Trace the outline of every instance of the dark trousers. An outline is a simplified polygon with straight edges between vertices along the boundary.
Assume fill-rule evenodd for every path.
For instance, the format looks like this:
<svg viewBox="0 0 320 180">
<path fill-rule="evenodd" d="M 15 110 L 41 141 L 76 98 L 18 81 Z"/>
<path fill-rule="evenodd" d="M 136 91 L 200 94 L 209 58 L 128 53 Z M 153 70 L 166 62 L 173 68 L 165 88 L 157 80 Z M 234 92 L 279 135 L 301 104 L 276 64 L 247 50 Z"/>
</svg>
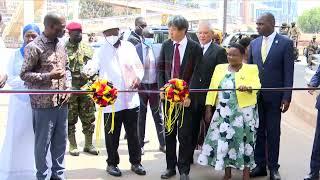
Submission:
<svg viewBox="0 0 320 180">
<path fill-rule="evenodd" d="M 184 115 L 183 126 L 181 127 L 182 112 L 180 112 L 180 114 L 178 118 L 178 120 L 173 126 L 173 130 L 174 131 L 169 134 L 166 130 L 165 142 L 166 140 L 166 155 L 167 169 L 171 169 L 175 170 L 176 166 L 178 166 L 179 172 L 181 174 L 189 174 L 190 170 L 190 159 L 192 151 L 193 146 L 192 143 L 192 113 L 191 108 L 185 108 L 184 111 Z M 178 135 L 179 145 L 178 162 L 177 159 L 176 148 L 177 142 L 177 137 Z M 169 105 L 167 105 L 168 109 Z M 172 113 L 175 114 L 175 112 Z"/>
<path fill-rule="evenodd" d="M 313 172 L 318 173 L 320 169 L 320 128 L 320 116 L 319 111 L 318 109 L 317 121 L 315 134 L 314 139 L 312 152 L 310 166 L 311 172 Z"/>
<path fill-rule="evenodd" d="M 36 175 L 38 180 L 44 180 L 48 178 L 49 167 L 48 167 L 47 156 L 49 149 L 51 154 L 52 168 L 51 167 L 52 172 L 51 177 L 56 178 L 64 179 L 65 168 L 64 163 L 64 157 L 66 148 L 67 138 L 67 123 L 68 109 L 67 105 L 61 107 L 45 108 L 32 108 L 33 120 L 33 127 L 35 135 L 35 144 L 34 148 L 35 162 L 37 171 Z"/>
<path fill-rule="evenodd" d="M 264 166 L 268 165 L 269 170 L 277 170 L 281 166 L 278 164 L 279 154 L 280 136 L 281 132 L 280 127 L 281 121 L 281 117 L 280 102 L 273 102 L 267 101 L 262 97 L 258 97 L 259 123 L 259 127 L 257 131 L 257 137 L 254 158 L 255 156 L 255 161 L 258 166 Z"/>
<path fill-rule="evenodd" d="M 198 144 L 200 128 L 200 124 L 203 119 L 204 115 L 204 111 L 205 107 L 200 105 L 194 108 L 193 107 L 192 116 L 192 147 L 191 160 L 193 157 L 194 151 L 196 147 Z"/>
<path fill-rule="evenodd" d="M 158 94 L 144 93 L 139 93 L 140 103 L 139 119 L 138 124 L 139 140 L 141 147 L 144 147 L 145 130 L 148 102 L 149 102 L 156 129 L 159 142 L 160 146 L 164 146 L 165 144 L 165 136 L 163 120 L 161 116 L 160 99 L 159 95 Z M 141 84 L 139 90 L 158 90 L 158 88 L 157 84 Z"/>
<path fill-rule="evenodd" d="M 128 109 L 120 111 L 115 113 L 114 126 L 114 131 L 109 133 L 110 129 L 111 129 L 112 115 L 111 113 L 104 113 L 104 123 L 105 141 L 108 157 L 107 161 L 108 165 L 114 165 L 114 166 L 118 165 L 120 161 L 118 152 L 119 142 L 119 138 L 120 136 L 122 123 L 123 123 L 125 130 L 127 134 L 127 138 L 129 154 L 129 160 L 131 164 L 140 164 L 141 160 L 141 151 L 138 139 L 137 124 L 139 108 L 132 109 Z"/>
</svg>

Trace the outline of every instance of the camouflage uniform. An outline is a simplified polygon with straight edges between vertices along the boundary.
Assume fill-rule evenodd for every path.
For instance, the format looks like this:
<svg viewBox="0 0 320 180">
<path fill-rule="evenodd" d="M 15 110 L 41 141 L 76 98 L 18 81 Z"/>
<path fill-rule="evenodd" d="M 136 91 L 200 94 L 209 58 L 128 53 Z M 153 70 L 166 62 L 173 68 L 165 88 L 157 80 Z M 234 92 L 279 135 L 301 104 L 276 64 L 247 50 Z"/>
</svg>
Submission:
<svg viewBox="0 0 320 180">
<path fill-rule="evenodd" d="M 282 23 L 282 25 L 281 25 L 279 34 L 287 36 L 288 34 L 289 28 L 287 24 L 288 23 Z"/>
<path fill-rule="evenodd" d="M 82 95 L 72 95 L 69 102 L 68 126 L 68 135 L 74 135 L 76 130 L 75 125 L 80 117 L 81 123 L 82 121 L 83 133 L 86 135 L 93 135 L 95 126 L 94 124 L 95 118 L 95 105 L 92 99 L 88 95 L 84 94 Z M 79 44 L 75 45 L 67 41 L 66 46 L 72 77 L 72 87 L 75 89 L 79 89 L 86 84 L 88 80 L 85 76 L 81 75 L 82 69 L 86 62 L 91 59 L 93 55 L 93 51 L 91 47 L 81 42 Z"/>
<path fill-rule="evenodd" d="M 309 66 L 311 67 L 312 65 L 312 56 L 314 53 L 315 55 L 318 48 L 318 43 L 315 41 L 311 40 L 309 43 L 308 47 L 307 48 L 307 61 Z"/>
<path fill-rule="evenodd" d="M 293 40 L 294 42 L 294 47 L 297 47 L 298 43 L 298 40 L 300 36 L 300 31 L 296 25 L 295 27 L 291 27 L 289 31 L 289 38 Z"/>
</svg>

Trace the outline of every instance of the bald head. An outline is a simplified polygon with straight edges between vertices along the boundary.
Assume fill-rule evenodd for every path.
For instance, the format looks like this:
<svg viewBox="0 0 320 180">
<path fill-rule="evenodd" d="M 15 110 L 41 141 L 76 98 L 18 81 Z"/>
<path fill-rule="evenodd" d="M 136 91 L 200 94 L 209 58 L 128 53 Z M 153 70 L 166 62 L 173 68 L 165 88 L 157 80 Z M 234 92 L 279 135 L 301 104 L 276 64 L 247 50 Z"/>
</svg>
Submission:
<svg viewBox="0 0 320 180">
<path fill-rule="evenodd" d="M 198 26 L 198 35 L 197 33 L 199 41 L 202 44 L 200 45 L 204 45 L 208 43 L 212 40 L 214 32 L 213 33 L 212 25 L 207 21 L 201 21 Z"/>
<path fill-rule="evenodd" d="M 44 19 L 45 33 L 47 36 L 53 39 L 57 38 L 58 36 L 59 38 L 62 37 L 64 35 L 66 23 L 65 17 L 62 16 L 62 15 L 55 13 L 50 13 L 46 15 Z"/>
<path fill-rule="evenodd" d="M 257 19 L 256 25 L 257 23 L 257 30 L 259 34 L 264 36 L 268 36 L 274 32 L 275 22 L 275 18 L 273 14 L 268 12 L 263 14 Z"/>
<path fill-rule="evenodd" d="M 143 29 L 147 27 L 147 24 L 144 18 L 142 17 L 137 17 L 135 20 L 135 33 L 136 33 L 141 36 L 142 34 Z"/>
<path fill-rule="evenodd" d="M 55 13 L 49 13 L 45 16 L 44 21 L 44 26 L 47 27 L 61 23 L 62 20 L 65 21 L 65 18 L 59 14 Z"/>
</svg>

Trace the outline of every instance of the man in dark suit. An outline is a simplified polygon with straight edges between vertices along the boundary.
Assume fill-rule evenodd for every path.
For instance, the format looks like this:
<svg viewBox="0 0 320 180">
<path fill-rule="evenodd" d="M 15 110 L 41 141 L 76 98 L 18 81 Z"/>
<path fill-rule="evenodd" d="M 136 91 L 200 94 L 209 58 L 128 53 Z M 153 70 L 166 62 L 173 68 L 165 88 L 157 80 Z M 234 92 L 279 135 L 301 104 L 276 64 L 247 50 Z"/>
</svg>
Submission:
<svg viewBox="0 0 320 180">
<path fill-rule="evenodd" d="M 202 89 L 208 89 L 211 81 L 211 77 L 217 64 L 227 63 L 227 58 L 225 49 L 216 44 L 212 40 L 214 34 L 210 22 L 204 21 L 199 23 L 198 30 L 198 37 L 203 53 L 202 63 L 198 67 L 194 73 L 193 84 L 193 88 L 197 89 L 201 88 Z M 206 134 L 207 128 L 210 124 L 211 119 L 206 120 L 206 126 L 204 120 L 202 123 L 201 120 L 203 119 L 205 111 L 205 102 L 207 93 L 197 93 L 192 103 L 193 105 L 193 114 L 192 112 L 193 117 L 192 121 L 193 125 L 193 132 L 192 136 L 193 140 L 192 144 L 193 146 L 193 151 L 197 146 L 200 127 L 200 122 L 203 124 L 201 130 L 201 134 Z M 202 146 L 204 136 L 199 139 L 199 142 Z M 191 161 L 193 161 L 193 152 L 192 153 L 192 157 Z M 211 108 L 210 111 L 214 111 Z"/>
<path fill-rule="evenodd" d="M 134 32 L 133 30 L 128 38 L 128 41 L 132 43 L 134 46 L 142 42 L 143 40 L 143 38 L 142 33 L 143 29 L 147 27 L 147 24 L 144 18 L 142 17 L 137 17 L 135 20 L 135 27 Z"/>
<path fill-rule="evenodd" d="M 140 85 L 139 90 L 158 90 L 158 85 L 156 77 L 156 62 L 160 53 L 156 51 L 157 47 L 153 48 L 156 44 L 153 44 L 153 32 L 145 27 L 142 34 L 144 38 L 144 42 L 136 45 L 136 50 L 142 63 L 144 66 L 144 76 L 142 80 Z M 160 97 L 155 94 L 149 93 L 139 93 L 140 103 L 139 117 L 138 124 L 138 130 L 139 140 L 141 147 L 141 151 L 144 155 L 144 145 L 146 118 L 148 102 L 149 102 L 157 133 L 160 146 L 159 147 L 159 151 L 165 152 L 165 138 L 163 122 L 161 115 L 160 101 Z"/>
<path fill-rule="evenodd" d="M 168 22 L 169 31 L 171 39 L 168 40 L 163 43 L 157 68 L 158 72 L 158 83 L 159 87 L 163 87 L 170 79 L 175 78 L 183 79 L 192 87 L 191 81 L 194 70 L 201 61 L 202 57 L 202 52 L 201 47 L 197 43 L 186 37 L 186 35 L 188 28 L 188 22 L 183 16 L 175 16 Z M 161 176 L 162 179 L 168 179 L 176 174 L 176 166 L 178 165 L 180 175 L 180 179 L 184 180 L 189 179 L 190 163 L 190 159 L 193 147 L 192 144 L 192 134 L 193 130 L 192 123 L 192 107 L 187 107 L 190 105 L 190 101 L 183 103 L 185 107 L 183 116 L 184 118 L 182 128 L 178 127 L 183 114 L 179 114 L 178 121 L 173 126 L 173 132 L 166 134 L 165 141 L 166 139 L 166 155 L 167 169 Z M 178 133 L 179 144 L 180 143 L 178 160 L 177 162 L 176 147 L 176 137 Z M 191 103 L 193 100 L 192 93 L 191 95 Z"/>
<path fill-rule="evenodd" d="M 259 74 L 262 88 L 270 88 L 293 87 L 294 58 L 293 55 L 293 42 L 286 37 L 278 34 L 274 31 L 275 19 L 271 13 L 265 13 L 259 17 L 256 23 L 258 32 L 261 36 L 251 42 L 250 46 L 248 64 L 257 64 L 259 69 Z M 257 167 L 251 171 L 251 177 L 263 176 L 267 176 L 266 166 L 268 165 L 268 169 L 270 170 L 270 180 L 280 180 L 281 178 L 278 170 L 280 166 L 278 163 L 279 156 L 280 134 L 281 114 L 287 111 L 290 105 L 292 92 L 288 91 L 281 92 L 279 91 L 261 91 L 258 97 L 259 115 L 259 127 L 257 131 L 257 136 L 255 154 L 255 160 Z"/>
<path fill-rule="evenodd" d="M 320 100 L 318 95 L 316 105 L 316 109 L 318 110 L 317 121 L 314 139 L 312 152 L 310 166 L 310 173 L 303 179 L 306 180 L 319 180 L 320 160 L 320 116 L 319 112 L 320 108 Z M 311 79 L 310 84 L 309 82 L 308 87 L 318 87 L 320 84 L 320 66 L 319 66 L 315 74 Z M 309 92 L 312 96 L 314 92 L 313 90 L 309 90 Z"/>
</svg>

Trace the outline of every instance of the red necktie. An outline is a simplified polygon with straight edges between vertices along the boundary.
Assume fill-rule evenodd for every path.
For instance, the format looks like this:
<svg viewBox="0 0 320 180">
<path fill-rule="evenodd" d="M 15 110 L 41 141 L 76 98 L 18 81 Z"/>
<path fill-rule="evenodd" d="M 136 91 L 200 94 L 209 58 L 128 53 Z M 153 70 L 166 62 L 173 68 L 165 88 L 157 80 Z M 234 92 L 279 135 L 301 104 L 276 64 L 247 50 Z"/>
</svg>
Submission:
<svg viewBox="0 0 320 180">
<path fill-rule="evenodd" d="M 174 60 L 173 74 L 173 78 L 179 78 L 180 70 L 180 55 L 179 48 L 178 48 L 180 44 L 176 43 L 175 45 Z"/>
</svg>

